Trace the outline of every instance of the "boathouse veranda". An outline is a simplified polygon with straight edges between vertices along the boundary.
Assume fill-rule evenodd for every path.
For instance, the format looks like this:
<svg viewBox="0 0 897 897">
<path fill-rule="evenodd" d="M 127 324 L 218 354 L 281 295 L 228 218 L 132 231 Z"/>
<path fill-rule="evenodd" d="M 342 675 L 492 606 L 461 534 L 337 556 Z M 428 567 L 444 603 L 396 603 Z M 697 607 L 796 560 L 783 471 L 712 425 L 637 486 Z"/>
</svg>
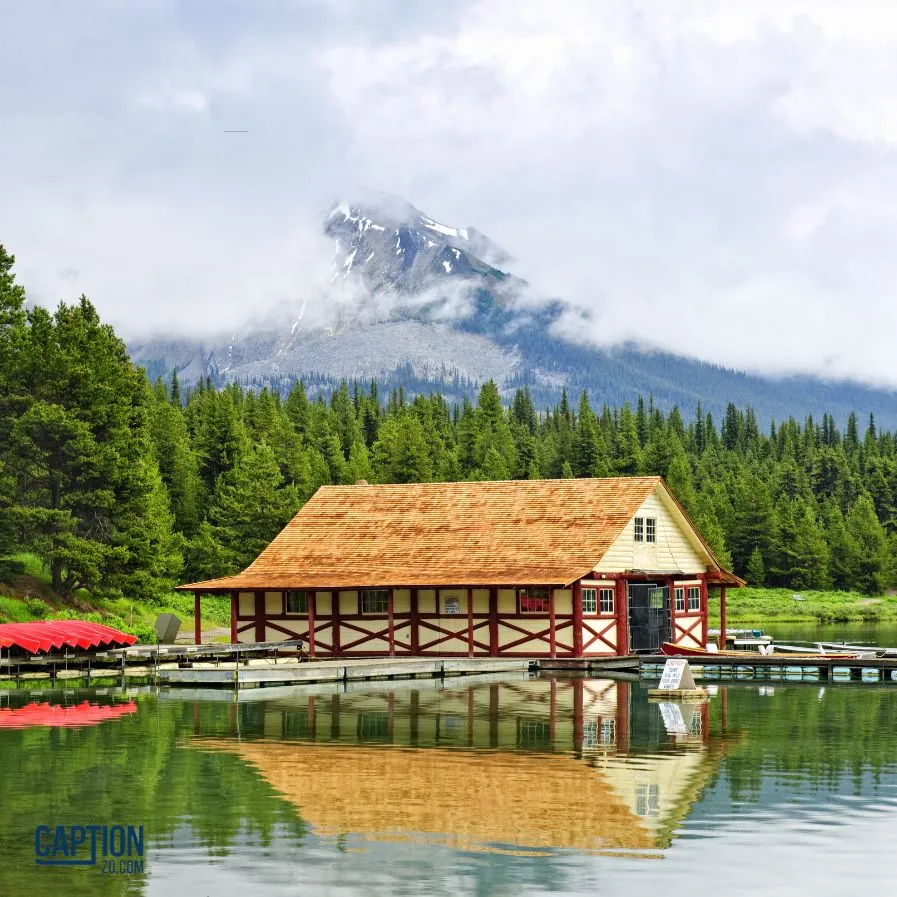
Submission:
<svg viewBox="0 0 897 897">
<path fill-rule="evenodd" d="M 744 582 L 723 568 L 660 477 L 626 478 L 322 487 L 253 563 L 240 574 L 180 587 L 195 594 L 195 641 L 201 642 L 201 599 L 204 594 L 229 595 L 231 603 L 230 639 L 234 644 L 302 639 L 313 657 L 435 656 L 573 658 L 657 650 L 665 640 L 702 648 L 707 639 L 710 590 L 719 589 L 725 628 L 725 588 Z"/>
</svg>

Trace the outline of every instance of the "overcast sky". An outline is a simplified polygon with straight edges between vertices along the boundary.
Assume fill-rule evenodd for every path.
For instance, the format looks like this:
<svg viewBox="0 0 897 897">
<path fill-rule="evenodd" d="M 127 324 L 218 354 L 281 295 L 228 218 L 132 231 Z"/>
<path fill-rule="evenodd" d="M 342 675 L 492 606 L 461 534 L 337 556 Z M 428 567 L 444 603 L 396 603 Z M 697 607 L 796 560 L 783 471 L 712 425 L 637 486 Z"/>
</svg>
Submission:
<svg viewBox="0 0 897 897">
<path fill-rule="evenodd" d="M 765 371 L 811 371 L 897 385 L 897 5 L 879 0 L 563 0 L 462 0 L 437 4 L 383 0 L 219 1 L 9 0 L 0 12 L 0 241 L 17 257 L 17 275 L 34 299 L 51 304 L 86 293 L 123 332 L 229 327 L 268 305 L 314 298 L 313 259 L 321 257 L 317 223 L 329 201 L 364 187 L 397 193 L 445 224 L 476 226 L 516 256 L 514 270 L 546 294 L 563 295 L 595 313 L 587 330 L 603 343 L 631 339 L 736 366 Z"/>
</svg>

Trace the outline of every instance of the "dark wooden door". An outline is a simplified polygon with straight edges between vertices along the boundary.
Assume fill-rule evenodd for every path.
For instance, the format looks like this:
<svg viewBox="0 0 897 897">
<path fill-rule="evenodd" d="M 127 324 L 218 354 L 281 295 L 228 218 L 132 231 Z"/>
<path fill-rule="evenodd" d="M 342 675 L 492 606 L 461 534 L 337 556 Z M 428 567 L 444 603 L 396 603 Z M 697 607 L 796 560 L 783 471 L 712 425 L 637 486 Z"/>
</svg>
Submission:
<svg viewBox="0 0 897 897">
<path fill-rule="evenodd" d="M 630 639 L 631 651 L 658 652 L 662 644 L 670 639 L 671 631 L 669 596 L 669 589 L 652 584 L 630 584 L 628 589 Z"/>
</svg>

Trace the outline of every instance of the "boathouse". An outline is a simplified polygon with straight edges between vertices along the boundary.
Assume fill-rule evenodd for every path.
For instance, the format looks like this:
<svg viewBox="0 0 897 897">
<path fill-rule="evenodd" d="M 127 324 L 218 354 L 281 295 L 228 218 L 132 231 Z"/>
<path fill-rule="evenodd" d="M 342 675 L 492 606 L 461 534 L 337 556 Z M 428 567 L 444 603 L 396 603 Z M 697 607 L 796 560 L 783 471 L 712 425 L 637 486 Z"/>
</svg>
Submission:
<svg viewBox="0 0 897 897">
<path fill-rule="evenodd" d="M 554 480 L 337 486 L 322 486 L 252 564 L 239 574 L 179 587 L 196 595 L 196 642 L 201 640 L 201 595 L 211 593 L 231 596 L 231 641 L 268 642 L 302 638 L 314 657 L 379 655 L 580 657 L 657 650 L 665 640 L 702 648 L 707 640 L 708 592 L 744 583 L 722 567 L 661 477 L 633 477 Z"/>
</svg>

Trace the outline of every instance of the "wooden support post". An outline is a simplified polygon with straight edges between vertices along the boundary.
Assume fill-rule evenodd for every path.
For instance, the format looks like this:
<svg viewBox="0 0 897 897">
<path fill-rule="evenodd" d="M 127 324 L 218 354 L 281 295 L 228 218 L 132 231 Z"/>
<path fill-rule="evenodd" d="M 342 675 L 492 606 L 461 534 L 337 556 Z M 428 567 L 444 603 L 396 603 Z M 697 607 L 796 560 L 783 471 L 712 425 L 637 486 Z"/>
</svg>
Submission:
<svg viewBox="0 0 897 897">
<path fill-rule="evenodd" d="M 630 684 L 626 681 L 619 681 L 617 685 L 616 732 L 616 746 L 618 751 L 628 751 L 629 747 L 630 694 Z"/>
<path fill-rule="evenodd" d="M 333 694 L 331 698 L 330 717 L 331 715 L 330 739 L 335 741 L 340 739 L 340 694 Z"/>
<path fill-rule="evenodd" d="M 498 596 L 496 587 L 489 588 L 489 632 L 490 656 L 494 657 L 499 655 L 498 631 Z"/>
<path fill-rule="evenodd" d="M 551 659 L 556 658 L 556 626 L 555 603 L 555 591 L 553 588 L 549 590 L 549 651 Z"/>
<path fill-rule="evenodd" d="M 391 741 L 394 734 L 395 708 L 395 691 L 389 691 L 387 701 L 388 723 L 388 735 Z"/>
<path fill-rule="evenodd" d="M 709 599 L 709 594 L 706 575 L 700 576 L 700 594 L 701 616 L 701 633 L 700 648 L 705 649 L 708 641 Z"/>
<path fill-rule="evenodd" d="M 573 586 L 572 592 L 573 614 L 573 655 L 580 658 L 583 654 L 583 635 L 582 626 L 583 622 L 582 601 L 582 588 L 581 583 L 577 581 Z"/>
<path fill-rule="evenodd" d="M 677 643 L 676 622 L 676 612 L 675 593 L 674 582 L 671 578 L 667 580 L 668 595 L 670 614 L 670 641 Z"/>
<path fill-rule="evenodd" d="M 474 697 L 474 689 L 469 686 L 468 691 L 467 726 L 467 733 L 468 747 L 473 747 L 474 743 L 475 702 Z"/>
<path fill-rule="evenodd" d="M 307 735 L 311 740 L 315 740 L 316 736 L 316 695 L 312 695 L 308 697 L 307 708 Z"/>
<path fill-rule="evenodd" d="M 308 650 L 310 659 L 314 659 L 316 650 L 315 641 L 316 617 L 316 591 L 309 591 L 307 595 L 308 625 Z"/>
<path fill-rule="evenodd" d="M 615 602 L 617 629 L 617 656 L 627 656 L 630 652 L 628 618 L 628 585 L 625 579 L 617 579 Z"/>
<path fill-rule="evenodd" d="M 499 740 L 499 692 L 500 686 L 496 683 L 492 683 L 489 687 L 489 744 L 491 748 L 497 748 Z"/>
<path fill-rule="evenodd" d="M 388 633 L 389 655 L 394 657 L 395 653 L 395 643 L 394 620 L 393 614 L 394 600 L 394 591 L 391 586 L 388 591 Z"/>
<path fill-rule="evenodd" d="M 721 724 L 721 735 L 725 736 L 727 734 L 728 710 L 727 706 L 728 700 L 728 695 L 727 686 L 721 686 L 720 691 Z"/>
<path fill-rule="evenodd" d="M 550 696 L 549 719 L 549 734 L 551 747 L 554 749 L 556 737 L 557 698 L 557 679 L 552 677 L 550 681 Z"/>
<path fill-rule="evenodd" d="M 265 635 L 266 626 L 265 617 L 265 592 L 258 590 L 255 594 L 255 642 L 266 642 Z M 285 602 L 285 595 L 283 599 Z"/>
<path fill-rule="evenodd" d="M 331 591 L 332 637 L 332 656 L 339 656 L 341 652 L 340 641 L 340 593 L 337 591 Z"/>
<path fill-rule="evenodd" d="M 726 615 L 726 585 L 720 587 L 720 623 L 719 650 L 722 651 L 726 649 L 727 630 Z"/>
<path fill-rule="evenodd" d="M 574 679 L 572 683 L 573 691 L 573 750 L 580 756 L 583 747 L 584 731 L 583 709 L 584 685 L 582 679 Z"/>
<path fill-rule="evenodd" d="M 414 747 L 418 742 L 419 724 L 419 691 L 416 689 L 411 691 L 410 696 L 409 721 L 409 744 Z"/>
<path fill-rule="evenodd" d="M 419 611 L 418 588 L 411 588 L 409 601 L 410 605 L 410 650 L 413 655 L 419 654 Z"/>
<path fill-rule="evenodd" d="M 237 644 L 239 640 L 238 635 L 238 628 L 237 621 L 239 593 L 235 591 L 231 593 L 230 624 L 230 636 L 231 644 Z"/>
<path fill-rule="evenodd" d="M 194 641 L 196 645 L 202 645 L 202 640 L 201 604 L 200 594 L 201 593 L 197 592 L 194 595 Z"/>
<path fill-rule="evenodd" d="M 467 588 L 467 630 L 468 652 L 468 657 L 473 657 L 474 651 L 473 622 L 473 589 L 470 587 Z"/>
</svg>

